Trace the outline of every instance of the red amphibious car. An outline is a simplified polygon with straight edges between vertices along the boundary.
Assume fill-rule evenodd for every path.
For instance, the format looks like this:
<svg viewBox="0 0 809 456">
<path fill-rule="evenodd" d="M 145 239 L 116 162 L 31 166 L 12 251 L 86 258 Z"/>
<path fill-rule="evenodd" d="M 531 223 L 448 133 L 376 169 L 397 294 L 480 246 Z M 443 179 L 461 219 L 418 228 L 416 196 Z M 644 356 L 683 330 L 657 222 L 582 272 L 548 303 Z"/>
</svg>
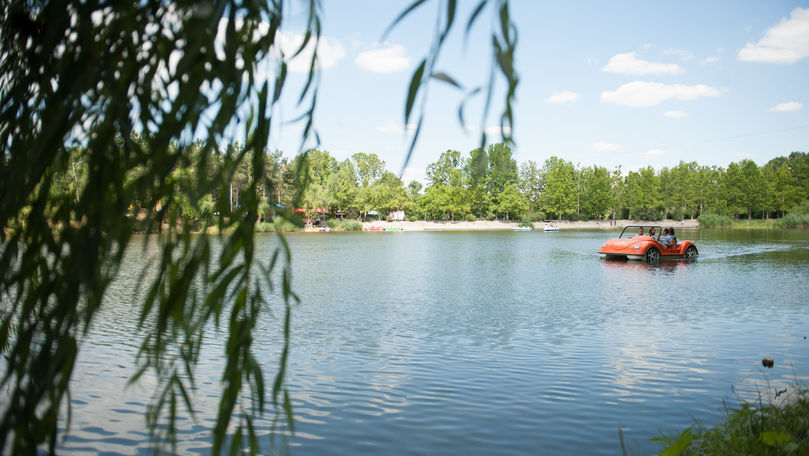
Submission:
<svg viewBox="0 0 809 456">
<path fill-rule="evenodd" d="M 624 228 L 618 238 L 604 242 L 598 252 L 603 258 L 622 258 L 634 260 L 644 260 L 648 262 L 655 262 L 661 259 L 676 258 L 695 259 L 698 255 L 697 247 L 690 241 L 685 240 L 667 248 L 658 241 L 662 230 L 661 226 L 655 225 L 629 225 Z M 654 228 L 654 235 L 649 235 L 649 230 Z"/>
</svg>

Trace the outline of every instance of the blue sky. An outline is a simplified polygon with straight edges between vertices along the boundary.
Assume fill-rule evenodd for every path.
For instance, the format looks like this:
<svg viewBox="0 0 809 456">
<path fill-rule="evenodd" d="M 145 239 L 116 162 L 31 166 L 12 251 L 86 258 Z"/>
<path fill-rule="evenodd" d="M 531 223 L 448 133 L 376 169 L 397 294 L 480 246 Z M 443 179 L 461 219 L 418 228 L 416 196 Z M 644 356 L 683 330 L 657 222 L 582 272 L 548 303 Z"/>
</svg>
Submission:
<svg viewBox="0 0 809 456">
<path fill-rule="evenodd" d="M 541 164 L 553 154 L 582 166 L 597 165 L 628 170 L 646 166 L 675 166 L 681 160 L 721 166 L 747 158 L 761 165 L 773 158 L 809 148 L 809 2 L 771 1 L 606 2 L 602 1 L 550 2 L 512 0 L 511 13 L 519 32 L 516 63 L 520 78 L 517 94 L 514 155 L 519 163 L 531 160 Z M 388 26 L 409 2 L 405 1 L 323 1 L 323 35 L 319 49 L 322 73 L 316 122 L 321 141 L 319 148 L 342 160 L 357 152 L 377 153 L 394 173 L 400 171 L 409 143 L 408 129 L 403 123 L 404 100 L 410 76 L 430 46 L 439 2 L 429 2 L 379 42 Z M 465 155 L 479 144 L 480 126 L 495 133 L 501 98 L 497 97 L 488 119 L 481 119 L 481 100 L 469 102 L 465 127 L 458 123 L 457 108 L 464 94 L 437 81 L 430 86 L 425 124 L 403 180 L 423 179 L 424 168 L 447 149 L 457 149 Z M 490 60 L 491 13 L 481 18 L 465 46 L 462 37 L 469 9 L 478 2 L 462 1 L 454 37 L 443 52 L 440 67 L 468 88 L 487 83 Z M 274 146 L 292 156 L 299 148 L 299 130 L 288 123 L 273 135 Z M 280 113 L 284 119 L 296 118 L 294 82 Z M 290 25 L 283 34 L 294 42 L 296 30 Z M 303 73 L 293 73 L 293 81 L 302 77 Z"/>
</svg>

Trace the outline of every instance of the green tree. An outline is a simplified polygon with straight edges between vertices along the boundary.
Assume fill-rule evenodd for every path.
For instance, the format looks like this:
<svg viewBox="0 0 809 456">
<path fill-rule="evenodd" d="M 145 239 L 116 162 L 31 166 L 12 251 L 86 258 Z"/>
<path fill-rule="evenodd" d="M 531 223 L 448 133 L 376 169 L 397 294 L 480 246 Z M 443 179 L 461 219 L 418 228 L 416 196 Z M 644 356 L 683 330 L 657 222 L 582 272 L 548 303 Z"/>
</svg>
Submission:
<svg viewBox="0 0 809 456">
<path fill-rule="evenodd" d="M 335 172 L 331 175 L 328 186 L 328 191 L 333 197 L 334 209 L 347 212 L 354 215 L 358 215 L 359 211 L 357 203 L 357 197 L 359 190 L 357 180 L 357 176 L 354 164 L 351 160 L 344 160 L 338 164 Z"/>
<path fill-rule="evenodd" d="M 355 164 L 359 181 L 359 186 L 356 197 L 356 204 L 359 210 L 364 215 L 373 210 L 381 210 L 377 205 L 379 201 L 377 194 L 376 183 L 383 174 L 385 164 L 374 154 L 369 154 L 359 153 L 352 156 L 352 160 Z"/>
<path fill-rule="evenodd" d="M 773 210 L 778 212 L 782 218 L 800 199 L 800 188 L 797 184 L 797 180 L 792 173 L 787 163 L 781 163 L 779 167 L 774 160 L 767 163 L 762 169 L 765 179 L 770 185 L 769 203 L 768 206 Z"/>
<path fill-rule="evenodd" d="M 787 163 L 799 189 L 800 194 L 800 198 L 805 199 L 809 198 L 809 152 L 791 152 L 787 159 Z"/>
<path fill-rule="evenodd" d="M 728 165 L 727 169 L 722 175 L 721 184 L 722 194 L 728 213 L 734 216 L 734 218 L 738 218 L 739 214 L 745 211 L 745 197 L 744 193 L 745 189 L 744 175 L 741 167 L 739 163 L 733 162 Z"/>
<path fill-rule="evenodd" d="M 507 184 L 516 184 L 518 177 L 518 167 L 516 161 L 512 156 L 512 150 L 505 144 L 499 143 L 488 146 L 488 159 L 489 167 L 486 179 L 486 187 L 490 196 L 496 200 Z"/>
<path fill-rule="evenodd" d="M 576 172 L 573 164 L 557 157 L 553 156 L 545 161 L 543 169 L 544 181 L 545 181 L 544 190 L 542 197 L 542 210 L 551 215 L 562 217 L 575 212 L 576 208 Z"/>
<path fill-rule="evenodd" d="M 484 149 L 477 148 L 470 151 L 470 156 L 466 161 L 464 168 L 464 175 L 470 191 L 472 195 L 472 212 L 478 217 L 485 217 L 489 211 L 490 198 L 486 186 L 486 180 L 489 170 L 489 164 L 488 155 Z"/>
<path fill-rule="evenodd" d="M 422 183 L 416 180 L 412 180 L 408 185 L 408 193 L 413 200 L 415 201 L 419 195 L 423 187 Z"/>
<path fill-rule="evenodd" d="M 509 220 L 510 217 L 516 219 L 523 215 L 527 209 L 528 205 L 525 196 L 519 191 L 514 183 L 508 183 L 499 195 L 498 212 L 505 214 L 505 219 Z"/>
<path fill-rule="evenodd" d="M 375 154 L 356 153 L 351 156 L 356 169 L 360 185 L 362 188 L 366 188 L 372 184 L 383 175 L 385 168 L 385 163 Z"/>
<path fill-rule="evenodd" d="M 440 219 L 445 216 L 449 218 L 447 214 L 450 214 L 451 201 L 450 188 L 446 185 L 439 184 L 428 186 L 423 195 L 417 201 L 416 210 L 423 215 L 425 219 L 434 220 Z"/>
<path fill-rule="evenodd" d="M 581 205 L 582 211 L 587 217 L 598 219 L 606 216 L 613 205 L 613 179 L 611 173 L 605 168 L 594 165 L 592 167 L 584 168 L 581 172 L 581 184 L 582 190 Z"/>
<path fill-rule="evenodd" d="M 634 219 L 656 219 L 662 203 L 662 199 L 660 191 L 660 182 L 659 177 L 650 165 L 637 171 L 631 171 L 627 177 L 625 192 L 625 196 L 629 199 L 631 211 L 634 215 Z"/>
<path fill-rule="evenodd" d="M 748 221 L 752 218 L 753 211 L 757 211 L 763 209 L 765 203 L 768 185 L 761 170 L 757 164 L 751 160 L 743 160 L 741 164 L 742 182 L 742 193 L 743 197 L 741 203 L 747 211 Z"/>
<path fill-rule="evenodd" d="M 412 201 L 407 192 L 401 180 L 394 174 L 390 172 L 385 172 L 374 186 L 374 204 L 376 208 L 384 213 L 397 210 L 409 211 L 412 207 Z"/>
<path fill-rule="evenodd" d="M 536 162 L 530 160 L 521 164 L 519 170 L 518 188 L 526 197 L 529 210 L 535 211 L 540 210 L 542 201 L 542 196 L 544 189 L 545 181 L 543 172 Z"/>
<path fill-rule="evenodd" d="M 437 161 L 428 165 L 426 170 L 427 178 L 429 181 L 430 185 L 450 185 L 450 180 L 454 171 L 461 171 L 462 161 L 460 152 L 453 150 L 447 150 L 441 154 Z"/>
<path fill-rule="evenodd" d="M 722 193 L 722 182 L 724 170 L 715 166 L 711 167 L 702 166 L 698 170 L 696 199 L 699 209 L 699 214 L 708 213 L 727 214 L 726 205 L 726 200 L 721 197 Z"/>
</svg>

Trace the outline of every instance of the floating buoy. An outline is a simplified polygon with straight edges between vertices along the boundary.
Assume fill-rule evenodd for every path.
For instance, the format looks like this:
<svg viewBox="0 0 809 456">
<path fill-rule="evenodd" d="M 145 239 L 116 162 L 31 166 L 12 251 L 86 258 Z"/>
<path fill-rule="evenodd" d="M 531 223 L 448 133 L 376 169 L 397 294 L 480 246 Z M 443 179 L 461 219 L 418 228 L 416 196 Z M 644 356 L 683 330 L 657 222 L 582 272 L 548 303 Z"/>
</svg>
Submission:
<svg viewBox="0 0 809 456">
<path fill-rule="evenodd" d="M 773 368 L 774 364 L 774 360 L 773 359 L 769 357 L 766 357 L 762 359 L 762 365 L 765 367 L 769 368 Z"/>
</svg>

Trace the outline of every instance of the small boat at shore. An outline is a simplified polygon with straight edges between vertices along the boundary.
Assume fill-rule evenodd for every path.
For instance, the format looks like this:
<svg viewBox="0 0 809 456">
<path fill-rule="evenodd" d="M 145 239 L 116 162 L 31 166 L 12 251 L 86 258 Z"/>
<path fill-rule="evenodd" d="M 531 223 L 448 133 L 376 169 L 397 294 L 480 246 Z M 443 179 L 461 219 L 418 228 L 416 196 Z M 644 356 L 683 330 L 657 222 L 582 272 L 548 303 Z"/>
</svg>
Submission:
<svg viewBox="0 0 809 456">
<path fill-rule="evenodd" d="M 511 230 L 514 231 L 532 231 L 532 228 L 529 226 L 519 226 L 517 227 L 512 227 Z"/>
<path fill-rule="evenodd" d="M 547 232 L 550 231 L 559 231 L 559 227 L 551 224 L 546 223 L 544 226 L 543 230 Z"/>
</svg>

